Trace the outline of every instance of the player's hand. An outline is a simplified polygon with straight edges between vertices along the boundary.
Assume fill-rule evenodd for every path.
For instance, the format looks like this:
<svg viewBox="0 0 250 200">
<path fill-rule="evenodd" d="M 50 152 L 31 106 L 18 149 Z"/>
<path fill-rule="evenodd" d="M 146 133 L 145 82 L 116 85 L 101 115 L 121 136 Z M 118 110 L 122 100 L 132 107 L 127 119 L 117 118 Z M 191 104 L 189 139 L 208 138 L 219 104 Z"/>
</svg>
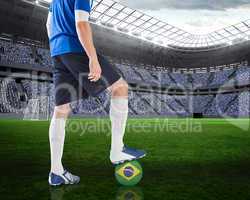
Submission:
<svg viewBox="0 0 250 200">
<path fill-rule="evenodd" d="M 89 63 L 89 68 L 90 74 L 89 72 L 88 78 L 91 82 L 95 82 L 99 80 L 101 77 L 102 70 L 101 69 L 98 59 L 92 59 L 94 60 L 90 60 Z"/>
</svg>

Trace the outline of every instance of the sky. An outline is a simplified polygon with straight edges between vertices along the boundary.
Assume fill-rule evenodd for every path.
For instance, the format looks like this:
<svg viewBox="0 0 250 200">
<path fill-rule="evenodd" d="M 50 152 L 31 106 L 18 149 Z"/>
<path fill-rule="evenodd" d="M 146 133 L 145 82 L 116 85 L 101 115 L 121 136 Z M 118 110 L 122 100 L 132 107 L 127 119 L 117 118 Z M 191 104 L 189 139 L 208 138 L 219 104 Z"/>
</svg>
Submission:
<svg viewBox="0 0 250 200">
<path fill-rule="evenodd" d="M 244 20 L 250 19 L 250 0 L 117 0 L 121 3 L 135 9 L 140 10 L 148 14 L 164 21 L 172 25 L 174 25 L 187 31 L 194 34 L 206 34 L 213 31 L 232 25 Z"/>
</svg>

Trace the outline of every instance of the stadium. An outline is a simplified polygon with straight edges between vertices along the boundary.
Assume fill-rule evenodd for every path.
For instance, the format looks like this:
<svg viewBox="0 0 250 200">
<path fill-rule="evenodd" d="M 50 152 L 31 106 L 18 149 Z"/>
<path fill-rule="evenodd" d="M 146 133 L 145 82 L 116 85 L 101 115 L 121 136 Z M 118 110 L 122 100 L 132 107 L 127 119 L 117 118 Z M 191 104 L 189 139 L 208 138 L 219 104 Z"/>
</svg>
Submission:
<svg viewBox="0 0 250 200">
<path fill-rule="evenodd" d="M 148 156 L 142 159 L 144 178 L 138 186 L 129 188 L 120 187 L 113 177 L 113 166 L 109 163 L 108 156 L 110 141 L 110 125 L 109 118 L 110 98 L 107 90 L 95 98 L 92 97 L 72 103 L 72 117 L 67 123 L 67 140 L 65 144 L 65 163 L 83 176 L 81 185 L 69 187 L 50 188 L 47 183 L 47 174 L 49 167 L 49 152 L 48 133 L 49 123 L 54 107 L 52 64 L 48 42 L 46 24 L 49 2 L 42 0 L 0 0 L 0 127 L 1 155 L 0 168 L 2 172 L 1 179 L 1 199 L 50 199 L 54 200 L 71 199 L 216 199 L 247 199 L 250 195 L 250 120 L 250 19 L 207 34 L 196 35 L 112 0 L 95 0 L 90 18 L 96 47 L 115 67 L 118 72 L 129 84 L 129 119 L 126 131 L 126 141 L 130 144 L 147 150 Z"/>
</svg>

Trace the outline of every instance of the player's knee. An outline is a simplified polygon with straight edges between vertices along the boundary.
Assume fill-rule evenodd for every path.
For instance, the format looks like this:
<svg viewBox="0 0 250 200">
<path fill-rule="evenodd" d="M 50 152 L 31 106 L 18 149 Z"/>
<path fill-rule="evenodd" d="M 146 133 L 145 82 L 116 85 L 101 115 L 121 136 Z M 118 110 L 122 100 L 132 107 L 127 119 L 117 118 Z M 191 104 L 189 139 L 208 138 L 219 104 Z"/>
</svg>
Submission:
<svg viewBox="0 0 250 200">
<path fill-rule="evenodd" d="M 127 82 L 121 79 L 122 80 L 117 81 L 112 87 L 112 96 L 115 97 L 128 97 L 128 86 Z"/>
<path fill-rule="evenodd" d="M 69 105 L 70 104 L 65 104 L 65 105 L 56 106 L 54 110 L 54 113 L 57 118 L 64 118 L 68 117 L 69 113 L 70 115 L 71 109 Z"/>
</svg>

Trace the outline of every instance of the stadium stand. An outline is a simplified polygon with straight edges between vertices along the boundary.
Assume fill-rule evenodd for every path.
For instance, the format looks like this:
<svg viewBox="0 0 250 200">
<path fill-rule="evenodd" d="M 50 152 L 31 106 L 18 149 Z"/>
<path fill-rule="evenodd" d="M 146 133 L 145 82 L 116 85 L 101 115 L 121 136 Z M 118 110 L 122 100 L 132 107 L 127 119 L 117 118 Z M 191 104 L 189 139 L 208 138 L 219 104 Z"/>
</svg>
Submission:
<svg viewBox="0 0 250 200">
<path fill-rule="evenodd" d="M 204 117 L 221 117 L 225 116 L 234 117 L 249 117 L 250 111 L 249 101 L 250 91 L 241 91 L 222 94 L 209 94 L 209 90 L 215 88 L 219 91 L 222 87 L 235 87 L 246 86 L 250 84 L 250 67 L 245 63 L 233 67 L 229 69 L 199 73 L 176 73 L 161 69 L 137 64 L 128 64 L 124 63 L 120 64 L 118 63 L 113 63 L 124 78 L 131 84 L 139 85 L 155 86 L 162 88 L 182 89 L 191 88 L 192 90 L 199 89 L 204 89 L 208 92 L 204 94 L 186 95 L 188 94 L 177 95 L 173 94 L 169 95 L 167 91 L 164 92 L 152 90 L 148 91 L 134 90 L 130 90 L 129 116 L 159 116 L 182 117 L 189 117 L 196 113 L 202 113 Z M 0 113 L 15 113 L 22 112 L 29 105 L 31 107 L 38 103 L 40 113 L 47 113 L 51 114 L 54 104 L 53 89 L 53 84 L 47 81 L 29 80 L 24 78 L 19 84 L 13 79 L 1 79 L 0 98 L 1 99 L 0 108 Z M 32 46 L 0 40 L 0 54 L 1 58 L 0 63 L 3 65 L 7 63 L 11 65 L 18 64 L 23 64 L 31 66 L 35 68 L 52 67 L 52 62 L 50 56 L 49 50 L 40 47 L 36 48 Z M 98 98 L 91 98 L 72 103 L 73 113 L 90 116 L 96 115 L 101 116 L 107 116 L 109 112 L 109 102 L 108 93 L 104 92 Z M 26 97 L 21 101 L 19 96 Z"/>
<path fill-rule="evenodd" d="M 250 83 L 250 68 L 246 66 L 243 66 L 237 70 L 236 77 L 237 85 L 246 85 Z"/>
<path fill-rule="evenodd" d="M 36 54 L 37 56 L 38 59 L 39 57 L 38 61 L 41 66 L 46 66 L 47 68 L 47 66 L 51 67 L 53 65 L 51 60 L 50 57 L 50 52 L 46 49 L 41 48 L 37 48 Z"/>
<path fill-rule="evenodd" d="M 9 64 L 14 64 L 12 63 L 21 64 L 28 64 L 33 65 L 35 62 L 33 57 L 32 54 L 31 48 L 28 46 L 23 45 L 19 44 L 13 44 L 13 43 L 1 40 L 0 41 L 0 49 L 1 47 L 3 51 L 0 52 L 1 59 L 1 62 Z"/>
<path fill-rule="evenodd" d="M 21 109 L 21 105 L 19 93 L 15 80 L 7 79 L 3 80 L 0 80 L 0 110 L 2 113 L 6 113 L 11 112 L 16 113 Z"/>
<path fill-rule="evenodd" d="M 50 55 L 49 50 L 41 48 L 37 48 L 30 46 L 29 46 L 22 44 L 14 43 L 7 41 L 0 40 L 0 48 L 2 49 L 0 52 L 0 60 L 2 63 L 11 64 L 26 64 L 31 65 L 35 67 L 50 67 L 52 66 L 52 62 L 50 58 Z"/>
</svg>

